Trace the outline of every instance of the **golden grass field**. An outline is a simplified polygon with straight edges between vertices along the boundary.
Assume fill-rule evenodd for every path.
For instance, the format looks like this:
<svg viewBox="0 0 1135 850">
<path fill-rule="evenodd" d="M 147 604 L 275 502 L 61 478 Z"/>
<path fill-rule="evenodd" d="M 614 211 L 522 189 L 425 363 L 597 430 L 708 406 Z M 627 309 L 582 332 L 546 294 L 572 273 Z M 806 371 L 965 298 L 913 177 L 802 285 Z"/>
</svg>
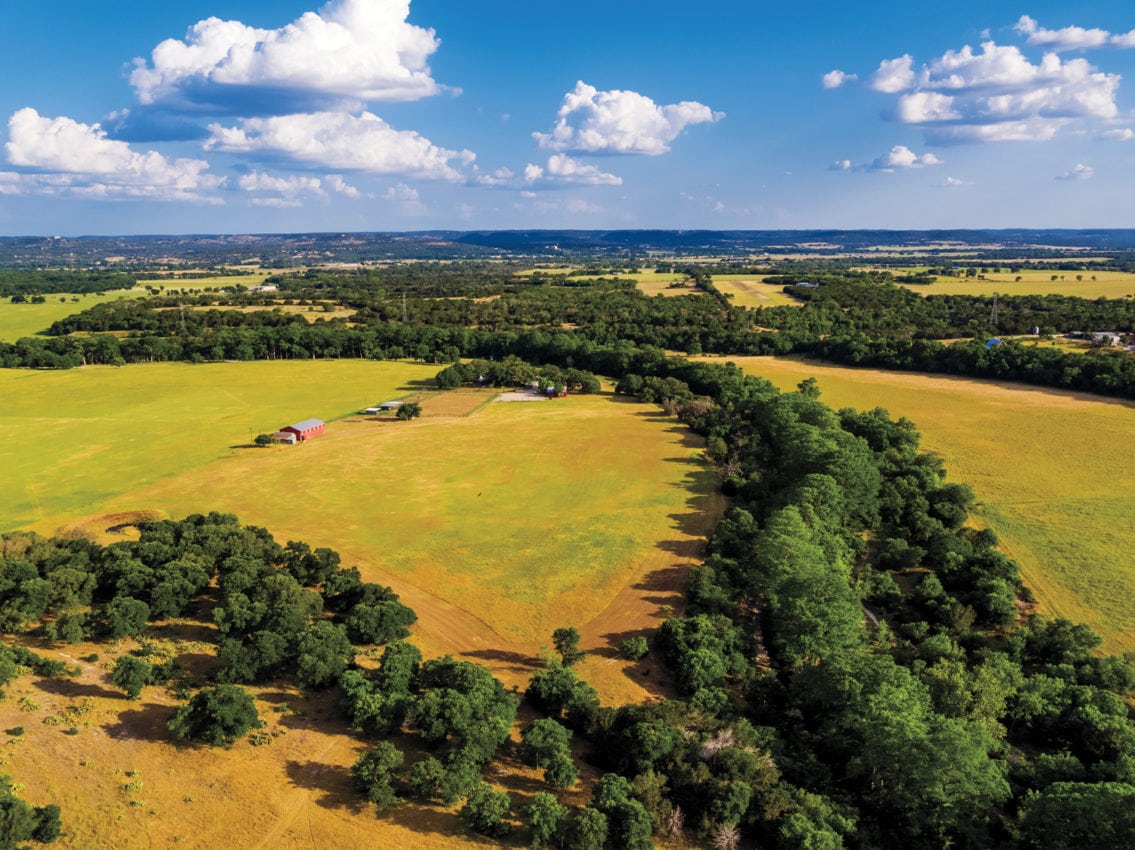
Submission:
<svg viewBox="0 0 1135 850">
<path fill-rule="evenodd" d="M 923 436 L 923 448 L 941 454 L 951 479 L 971 484 L 980 503 L 977 518 L 995 530 L 1008 554 L 1019 562 L 1025 583 L 1033 590 L 1043 611 L 1086 623 L 1106 638 L 1104 648 L 1113 652 L 1135 650 L 1135 571 L 1129 557 L 1135 546 L 1135 460 L 1135 405 L 1090 395 L 959 378 L 858 369 L 776 358 L 729 358 L 748 372 L 764 377 L 787 390 L 809 375 L 818 378 L 822 401 L 833 407 L 887 408 L 893 417 L 906 416 L 915 422 Z"/>
<path fill-rule="evenodd" d="M 784 293 L 782 284 L 766 284 L 763 277 L 748 275 L 713 275 L 713 282 L 718 290 L 730 296 L 734 306 L 749 308 L 783 306 L 802 306 L 803 302 L 794 299 Z"/>
<path fill-rule="evenodd" d="M 389 583 L 420 615 L 412 638 L 428 657 L 449 653 L 485 664 L 508 685 L 523 688 L 556 626 L 577 624 L 589 654 L 578 667 L 610 705 L 667 695 L 667 675 L 654 657 L 629 665 L 614 653 L 621 639 L 655 626 L 681 603 L 681 576 L 723 508 L 697 438 L 651 408 L 607 394 L 501 404 L 494 390 L 439 393 L 427 387 L 437 366 L 352 361 L 201 365 L 169 364 L 47 372 L 0 371 L 0 393 L 13 402 L 0 411 L 0 465 L 9 471 L 4 528 L 87 530 L 106 542 L 117 538 L 105 528 L 132 511 L 179 516 L 193 511 L 224 510 L 270 529 L 281 542 L 296 538 L 336 548 L 369 579 Z M 148 687 L 138 702 L 128 701 L 108 683 L 113 659 L 133 646 L 124 643 L 36 649 L 80 666 L 83 674 L 75 680 L 18 679 L 0 704 L 0 730 L 23 726 L 25 734 L 0 736 L 0 772 L 11 774 L 30 803 L 62 805 L 65 830 L 59 848 L 353 848 L 399 846 L 407 850 L 524 845 L 524 830 L 493 844 L 469 836 L 454 811 L 402 802 L 379 820 L 350 787 L 349 768 L 362 748 L 327 696 L 303 696 L 278 685 L 253 689 L 273 742 L 257 747 L 242 739 L 229 751 L 175 746 L 164 729 L 177 701 L 162 688 Z M 329 421 L 327 434 L 297 447 L 244 448 L 251 434 L 311 415 Z M 511 794 L 518 809 L 545 787 L 534 771 L 506 760 L 487 778 Z M 354 414 L 362 406 L 397 397 L 422 399 L 425 415 L 412 422 Z M 208 659 L 198 626 L 184 626 L 163 637 L 184 657 Z M 582 764 L 584 781 L 567 799 L 582 805 L 594 772 Z"/>
<path fill-rule="evenodd" d="M 1135 296 L 1135 274 L 1120 272 L 1070 272 L 1026 270 L 1016 274 L 1006 272 L 988 273 L 984 279 L 939 277 L 935 283 L 929 285 L 903 284 L 906 288 L 923 295 L 991 295 L 995 292 L 1002 295 L 1065 295 L 1093 299 L 1101 297 L 1116 298 Z M 1050 280 L 1055 273 L 1058 280 Z M 1077 275 L 1082 276 L 1082 280 L 1077 281 Z M 1019 275 L 1022 281 L 1015 281 Z"/>
</svg>

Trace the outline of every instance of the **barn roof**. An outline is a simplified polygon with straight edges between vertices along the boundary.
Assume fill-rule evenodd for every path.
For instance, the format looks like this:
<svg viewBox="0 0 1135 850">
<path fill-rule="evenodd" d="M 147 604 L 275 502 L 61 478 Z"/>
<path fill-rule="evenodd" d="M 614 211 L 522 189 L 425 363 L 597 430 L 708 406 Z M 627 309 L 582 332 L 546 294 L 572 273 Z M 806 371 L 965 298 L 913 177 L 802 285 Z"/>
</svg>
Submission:
<svg viewBox="0 0 1135 850">
<path fill-rule="evenodd" d="M 301 431 L 307 431 L 324 425 L 325 423 L 320 420 L 312 418 L 297 423 L 288 427 Z"/>
</svg>

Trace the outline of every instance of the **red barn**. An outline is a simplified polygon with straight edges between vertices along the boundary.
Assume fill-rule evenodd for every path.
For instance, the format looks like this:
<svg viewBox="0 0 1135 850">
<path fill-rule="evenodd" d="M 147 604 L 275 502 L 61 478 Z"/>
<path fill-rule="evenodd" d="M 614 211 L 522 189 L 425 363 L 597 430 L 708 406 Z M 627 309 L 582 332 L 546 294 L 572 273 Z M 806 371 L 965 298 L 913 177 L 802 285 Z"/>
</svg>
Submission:
<svg viewBox="0 0 1135 850">
<path fill-rule="evenodd" d="M 325 423 L 317 419 L 309 419 L 281 429 L 282 432 L 290 432 L 296 435 L 296 438 L 300 443 L 324 433 L 326 427 Z"/>
</svg>

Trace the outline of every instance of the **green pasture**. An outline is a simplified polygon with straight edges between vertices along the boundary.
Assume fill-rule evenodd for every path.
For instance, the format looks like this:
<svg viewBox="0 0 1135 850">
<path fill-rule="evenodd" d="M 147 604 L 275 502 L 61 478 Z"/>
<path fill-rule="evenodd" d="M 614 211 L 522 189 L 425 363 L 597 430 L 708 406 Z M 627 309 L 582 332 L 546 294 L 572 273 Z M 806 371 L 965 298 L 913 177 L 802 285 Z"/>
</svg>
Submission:
<svg viewBox="0 0 1135 850">
<path fill-rule="evenodd" d="M 818 378 L 822 400 L 833 407 L 887 408 L 893 417 L 905 416 L 915 422 L 923 435 L 923 447 L 942 455 L 951 479 L 971 484 L 980 503 L 977 517 L 996 531 L 1008 553 L 1020 563 L 1025 581 L 1034 591 L 1043 610 L 1086 623 L 1105 637 L 1108 651 L 1135 650 L 1135 566 L 1129 554 L 1135 549 L 1135 452 L 1135 405 L 1093 396 L 994 382 L 823 365 L 790 359 L 732 358 L 742 368 L 789 390 L 809 375 Z"/>
<path fill-rule="evenodd" d="M 238 456 L 254 436 L 311 417 L 330 420 L 403 393 L 408 382 L 430 379 L 438 367 L 397 362 L 345 361 L 305 361 L 202 364 L 194 365 L 180 363 L 87 368 L 62 371 L 0 370 L 0 467 L 5 473 L 5 487 L 0 490 L 0 531 L 34 526 L 49 533 L 70 520 L 101 512 L 101 506 L 109 499 L 216 461 Z"/>
<path fill-rule="evenodd" d="M 105 511 L 160 509 L 176 516 L 211 509 L 235 512 L 245 521 L 266 527 L 282 539 L 305 539 L 315 546 L 332 546 L 376 581 L 409 583 L 475 616 L 506 640 L 537 646 L 559 625 L 589 622 L 653 561 L 670 566 L 670 544 L 684 542 L 682 527 L 707 508 L 715 477 L 702 459 L 700 441 L 682 427 L 648 407 L 610 396 L 580 396 L 552 401 L 488 403 L 469 416 L 431 416 L 428 399 L 421 419 L 409 423 L 356 416 L 331 424 L 326 435 L 302 445 L 247 451 L 131 491 L 105 504 Z M 445 614 L 430 607 L 418 612 L 434 631 L 445 629 Z"/>
<path fill-rule="evenodd" d="M 23 337 L 33 336 L 43 331 L 56 321 L 87 309 L 99 303 L 126 298 L 145 297 L 145 291 L 140 289 L 112 291 L 104 295 L 64 293 L 45 295 L 45 303 L 11 303 L 10 298 L 0 298 L 0 341 L 13 342 Z"/>
<path fill-rule="evenodd" d="M 476 404 L 455 415 L 442 396 L 426 394 L 424 416 L 410 423 L 356 414 L 363 406 L 427 389 L 438 366 L 348 360 L 206 364 L 161 364 L 51 372 L 0 370 L 0 457 L 8 485 L 0 496 L 0 530 L 31 528 L 46 533 L 118 512 L 155 511 L 173 516 L 214 510 L 237 513 L 244 522 L 265 526 L 277 536 L 335 548 L 374 579 L 417 590 L 414 606 L 435 635 L 444 630 L 454 608 L 480 619 L 485 633 L 536 648 L 560 625 L 589 622 L 631 583 L 673 567 L 675 550 L 704 531 L 702 519 L 713 507 L 714 473 L 704 464 L 700 439 L 652 408 L 606 394 L 545 401 Z M 303 445 L 248 448 L 255 435 L 312 416 L 330 422 L 327 433 Z M 100 533 L 107 522 L 83 526 Z"/>
</svg>

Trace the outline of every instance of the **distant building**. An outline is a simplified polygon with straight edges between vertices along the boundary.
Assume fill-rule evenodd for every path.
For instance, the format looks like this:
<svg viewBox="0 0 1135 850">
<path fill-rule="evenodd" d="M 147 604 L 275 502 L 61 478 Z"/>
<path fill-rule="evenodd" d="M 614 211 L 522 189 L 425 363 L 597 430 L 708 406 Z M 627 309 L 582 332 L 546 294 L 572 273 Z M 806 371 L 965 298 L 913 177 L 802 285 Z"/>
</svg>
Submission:
<svg viewBox="0 0 1135 850">
<path fill-rule="evenodd" d="M 324 433 L 326 427 L 325 423 L 317 419 L 309 419 L 281 429 L 281 432 L 289 432 L 295 435 L 296 441 L 302 442 Z"/>
<path fill-rule="evenodd" d="M 289 444 L 295 444 L 297 441 L 297 436 L 294 432 L 285 430 L 273 432 L 270 436 L 274 442 Z"/>
<path fill-rule="evenodd" d="M 255 285 L 246 287 L 248 292 L 276 292 L 278 288 L 274 285 Z"/>
</svg>

